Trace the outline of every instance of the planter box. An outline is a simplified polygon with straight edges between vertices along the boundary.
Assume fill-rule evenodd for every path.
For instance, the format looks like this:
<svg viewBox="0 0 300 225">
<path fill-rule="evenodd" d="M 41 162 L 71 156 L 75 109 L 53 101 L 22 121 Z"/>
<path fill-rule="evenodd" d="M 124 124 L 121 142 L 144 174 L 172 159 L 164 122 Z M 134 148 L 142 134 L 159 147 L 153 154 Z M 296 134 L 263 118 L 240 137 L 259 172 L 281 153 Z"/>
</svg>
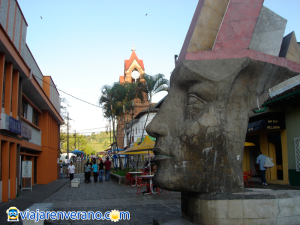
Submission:
<svg viewBox="0 0 300 225">
<path fill-rule="evenodd" d="M 110 180 L 111 180 L 119 184 L 120 185 L 124 184 L 125 186 L 125 180 L 126 180 L 125 176 L 120 176 L 116 174 L 110 173 Z"/>
</svg>

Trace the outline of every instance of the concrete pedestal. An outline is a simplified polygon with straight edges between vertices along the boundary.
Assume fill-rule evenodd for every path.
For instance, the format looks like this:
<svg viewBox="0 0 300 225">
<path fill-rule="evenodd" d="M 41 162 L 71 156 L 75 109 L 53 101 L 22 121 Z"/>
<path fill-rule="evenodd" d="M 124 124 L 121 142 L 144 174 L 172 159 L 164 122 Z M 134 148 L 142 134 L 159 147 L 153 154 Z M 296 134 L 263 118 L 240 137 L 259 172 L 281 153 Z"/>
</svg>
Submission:
<svg viewBox="0 0 300 225">
<path fill-rule="evenodd" d="M 71 182 L 71 187 L 77 187 L 78 189 L 80 182 L 80 178 L 73 178 Z"/>
<path fill-rule="evenodd" d="M 259 189 L 249 189 L 244 192 L 238 193 L 205 194 L 190 193 L 182 192 L 182 201 L 181 205 L 183 218 L 197 224 L 299 224 L 300 218 L 300 190 L 281 190 Z"/>
</svg>

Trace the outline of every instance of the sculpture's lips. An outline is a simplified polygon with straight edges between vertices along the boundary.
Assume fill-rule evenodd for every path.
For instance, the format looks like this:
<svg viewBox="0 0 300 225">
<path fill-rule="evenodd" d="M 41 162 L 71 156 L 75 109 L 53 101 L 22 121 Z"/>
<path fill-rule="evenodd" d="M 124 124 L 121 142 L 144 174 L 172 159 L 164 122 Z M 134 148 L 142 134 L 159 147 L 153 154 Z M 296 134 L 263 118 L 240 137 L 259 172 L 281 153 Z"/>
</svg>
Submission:
<svg viewBox="0 0 300 225">
<path fill-rule="evenodd" d="M 159 148 L 155 147 L 153 151 L 155 155 L 154 159 L 153 160 L 153 161 L 167 159 L 172 159 L 172 156 L 168 155 L 163 151 Z"/>
</svg>

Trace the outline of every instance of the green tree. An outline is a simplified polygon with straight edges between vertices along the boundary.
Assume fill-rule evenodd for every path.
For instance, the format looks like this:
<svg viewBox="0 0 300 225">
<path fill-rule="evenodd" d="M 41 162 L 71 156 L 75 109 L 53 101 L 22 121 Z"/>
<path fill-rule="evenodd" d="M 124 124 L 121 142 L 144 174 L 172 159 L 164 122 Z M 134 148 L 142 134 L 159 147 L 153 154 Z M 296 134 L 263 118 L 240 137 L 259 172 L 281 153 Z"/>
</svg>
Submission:
<svg viewBox="0 0 300 225">
<path fill-rule="evenodd" d="M 144 79 L 145 79 L 144 88 L 142 89 L 141 90 L 147 94 L 149 103 L 149 106 L 147 115 L 143 130 L 141 140 L 142 140 L 150 111 L 151 108 L 152 98 L 154 95 L 162 91 L 169 91 L 169 81 L 166 79 L 165 78 L 163 74 L 158 74 L 153 76 L 145 74 Z"/>
</svg>

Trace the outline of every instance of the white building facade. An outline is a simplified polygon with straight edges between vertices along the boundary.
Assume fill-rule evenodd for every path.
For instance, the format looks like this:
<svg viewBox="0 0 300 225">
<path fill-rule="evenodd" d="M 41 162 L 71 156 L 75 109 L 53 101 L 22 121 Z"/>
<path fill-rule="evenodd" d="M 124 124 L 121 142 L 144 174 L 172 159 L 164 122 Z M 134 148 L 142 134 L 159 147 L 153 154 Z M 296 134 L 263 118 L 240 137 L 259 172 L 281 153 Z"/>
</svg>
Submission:
<svg viewBox="0 0 300 225">
<path fill-rule="evenodd" d="M 158 110 L 157 108 L 152 108 L 150 111 L 148 118 L 147 117 L 148 113 L 148 109 L 142 110 L 133 120 L 126 124 L 124 131 L 124 146 L 132 146 L 136 142 L 141 142 L 142 135 L 143 135 L 143 139 L 148 134 L 145 129 L 144 134 L 142 133 L 146 123 L 146 127 L 152 120 L 156 114 Z"/>
</svg>

